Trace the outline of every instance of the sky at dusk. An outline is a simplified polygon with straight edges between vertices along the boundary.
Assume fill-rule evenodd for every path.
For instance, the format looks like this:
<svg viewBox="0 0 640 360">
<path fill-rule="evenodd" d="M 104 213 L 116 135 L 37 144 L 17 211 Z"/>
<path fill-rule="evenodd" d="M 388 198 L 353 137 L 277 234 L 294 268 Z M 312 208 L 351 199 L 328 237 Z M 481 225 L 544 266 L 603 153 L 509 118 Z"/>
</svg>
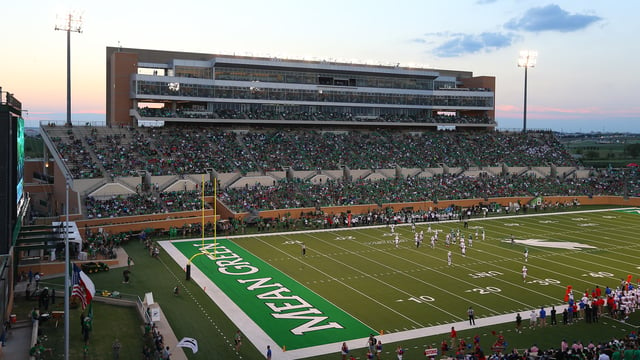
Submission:
<svg viewBox="0 0 640 360">
<path fill-rule="evenodd" d="M 54 30 L 59 16 L 76 10 L 83 15 L 82 33 L 71 33 L 72 95 L 73 122 L 104 120 L 105 106 L 106 46 L 179 51 L 341 61 L 471 71 L 477 76 L 496 76 L 496 119 L 501 129 L 522 128 L 524 70 L 517 67 L 519 51 L 529 49 L 539 53 L 536 67 L 528 71 L 528 105 L 527 128 L 570 132 L 615 131 L 640 132 L 640 98 L 636 87 L 640 80 L 640 41 L 639 0 L 612 1 L 578 0 L 547 2 L 536 0 L 394 0 L 347 0 L 303 1 L 297 0 L 245 1 L 75 1 L 21 0 L 2 8 L 2 49 L 0 59 L 0 85 L 22 101 L 27 125 L 37 126 L 37 120 L 64 120 L 66 108 L 66 32 Z"/>
</svg>

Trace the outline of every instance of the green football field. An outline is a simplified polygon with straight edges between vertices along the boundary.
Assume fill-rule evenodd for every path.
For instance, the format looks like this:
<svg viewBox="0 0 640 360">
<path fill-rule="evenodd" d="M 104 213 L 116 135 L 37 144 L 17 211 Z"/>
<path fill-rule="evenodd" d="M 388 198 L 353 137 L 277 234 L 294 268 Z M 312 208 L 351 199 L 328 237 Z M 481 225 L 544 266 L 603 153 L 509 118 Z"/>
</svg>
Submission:
<svg viewBox="0 0 640 360">
<path fill-rule="evenodd" d="M 595 287 L 616 286 L 630 274 L 635 284 L 640 275 L 638 234 L 640 230 L 640 210 L 631 209 L 553 214 L 535 214 L 486 219 L 473 219 L 465 229 L 463 222 L 417 223 L 416 232 L 424 231 L 424 242 L 417 248 L 411 226 L 399 225 L 393 230 L 385 225 L 377 227 L 244 236 L 218 240 L 214 249 L 212 239 L 205 239 L 205 250 L 199 241 L 172 243 L 187 258 L 204 250 L 210 256 L 196 256 L 193 260 L 194 268 L 211 282 L 237 306 L 231 311 L 244 313 L 240 321 L 251 319 L 261 330 L 257 337 L 266 337 L 280 346 L 296 349 L 368 337 L 370 332 L 391 334 L 466 321 L 468 306 L 473 306 L 478 322 L 485 318 L 563 304 L 566 287 L 570 285 L 579 293 Z M 466 240 L 466 256 L 462 255 L 459 243 L 445 246 L 445 234 L 459 232 Z M 438 231 L 437 245 L 432 249 L 430 237 Z M 523 279 L 523 266 L 527 266 L 527 277 Z M 396 232 L 399 238 L 398 247 L 394 242 Z M 219 294 L 210 295 L 219 303 Z M 450 266 L 446 255 L 452 253 Z M 302 255 L 303 243 L 307 255 Z M 525 262 L 525 249 L 529 255 Z"/>
</svg>

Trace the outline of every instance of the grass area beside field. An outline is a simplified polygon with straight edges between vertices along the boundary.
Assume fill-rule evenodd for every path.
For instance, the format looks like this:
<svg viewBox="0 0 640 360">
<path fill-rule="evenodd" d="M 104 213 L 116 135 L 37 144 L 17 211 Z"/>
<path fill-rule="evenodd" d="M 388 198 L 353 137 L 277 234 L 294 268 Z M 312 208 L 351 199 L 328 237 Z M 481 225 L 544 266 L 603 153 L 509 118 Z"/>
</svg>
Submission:
<svg viewBox="0 0 640 360">
<path fill-rule="evenodd" d="M 109 305 L 95 301 L 93 305 L 94 316 L 93 327 L 90 337 L 88 349 L 88 359 L 105 360 L 113 359 L 112 345 L 116 338 L 121 344 L 120 355 L 122 359 L 130 359 L 139 358 L 143 344 L 143 334 L 140 320 L 135 307 Z M 47 353 L 47 359 L 62 359 L 64 354 L 64 319 L 60 318 L 56 323 L 56 319 L 40 322 L 40 338 L 45 348 L 52 348 L 52 357 Z M 84 343 L 81 331 L 80 320 L 82 309 L 79 307 L 70 309 L 69 338 L 69 359 L 83 359 Z M 14 304 L 14 312 L 21 318 L 28 318 L 32 308 L 38 306 L 38 300 L 27 301 L 24 297 L 19 297 Z M 49 306 L 49 311 L 64 311 L 64 299 L 61 292 L 57 292 L 56 303 Z"/>
<path fill-rule="evenodd" d="M 185 352 L 189 359 L 258 359 L 262 355 L 246 340 L 237 355 L 233 347 L 232 340 L 237 328 L 217 306 L 208 298 L 197 284 L 185 280 L 184 271 L 162 252 L 159 259 L 153 259 L 139 242 L 133 241 L 123 247 L 134 260 L 129 284 L 123 284 L 122 272 L 125 268 L 115 268 L 110 271 L 90 274 L 97 290 L 119 291 L 126 298 L 143 297 L 145 293 L 152 292 L 155 300 L 161 307 L 178 340 L 184 337 L 193 337 L 198 340 L 199 352 L 193 355 L 188 348 Z M 102 326 L 108 331 L 125 325 L 108 316 L 98 321 L 100 310 L 96 309 L 94 313 L 96 318 L 94 322 L 94 333 Z M 136 314 L 135 324 L 131 325 L 137 337 L 141 334 L 142 321 Z M 104 342 L 109 351 L 109 356 L 113 338 L 102 339 L 92 335 L 92 342 Z M 63 284 L 64 278 L 56 278 L 43 282 L 43 287 L 50 283 L 59 286 Z M 72 320 L 70 330 L 72 337 L 76 331 L 79 335 L 79 321 Z M 182 291 L 179 296 L 174 296 L 172 290 L 179 283 Z M 141 341 L 134 358 L 140 358 L 143 345 Z M 56 353 L 63 353 L 63 347 L 58 350 L 56 346 Z M 110 307 L 114 305 L 103 305 Z"/>
</svg>

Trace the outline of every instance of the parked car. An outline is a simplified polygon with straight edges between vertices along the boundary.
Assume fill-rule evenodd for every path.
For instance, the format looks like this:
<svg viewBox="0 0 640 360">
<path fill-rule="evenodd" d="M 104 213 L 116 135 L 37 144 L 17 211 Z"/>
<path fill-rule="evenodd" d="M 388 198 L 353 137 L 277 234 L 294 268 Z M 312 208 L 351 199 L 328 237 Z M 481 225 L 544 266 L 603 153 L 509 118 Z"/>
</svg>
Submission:
<svg viewBox="0 0 640 360">
<path fill-rule="evenodd" d="M 89 262 L 87 263 L 83 263 L 81 266 L 82 271 L 86 273 L 94 273 L 104 271 L 109 271 L 109 266 L 106 264 L 102 262 Z"/>
</svg>

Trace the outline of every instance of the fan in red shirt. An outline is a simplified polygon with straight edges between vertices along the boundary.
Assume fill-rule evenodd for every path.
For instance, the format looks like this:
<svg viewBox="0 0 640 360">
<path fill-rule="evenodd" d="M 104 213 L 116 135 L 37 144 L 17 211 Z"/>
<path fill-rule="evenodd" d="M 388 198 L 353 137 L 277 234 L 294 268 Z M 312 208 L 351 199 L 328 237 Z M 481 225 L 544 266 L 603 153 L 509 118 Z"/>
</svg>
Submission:
<svg viewBox="0 0 640 360">
<path fill-rule="evenodd" d="M 456 348 L 455 344 L 457 340 L 457 333 L 454 327 L 452 325 L 451 330 L 450 336 L 451 338 L 451 348 L 455 349 Z"/>
</svg>

